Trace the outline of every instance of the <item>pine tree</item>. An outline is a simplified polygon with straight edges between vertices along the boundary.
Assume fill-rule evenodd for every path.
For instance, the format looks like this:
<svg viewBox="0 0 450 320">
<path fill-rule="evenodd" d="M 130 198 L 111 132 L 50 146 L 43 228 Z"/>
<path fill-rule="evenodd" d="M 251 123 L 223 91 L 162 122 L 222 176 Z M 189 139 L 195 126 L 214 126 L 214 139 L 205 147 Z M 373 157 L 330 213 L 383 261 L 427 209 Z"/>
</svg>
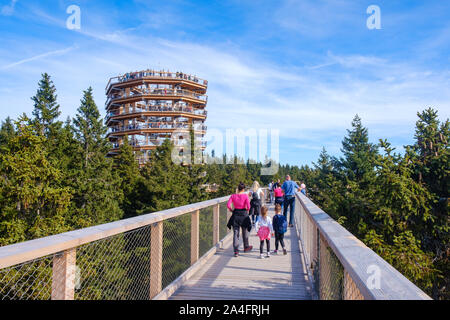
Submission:
<svg viewBox="0 0 450 320">
<path fill-rule="evenodd" d="M 191 163 L 186 165 L 185 167 L 189 181 L 187 185 L 190 193 L 189 198 L 190 202 L 193 203 L 202 201 L 207 199 L 207 195 L 203 186 L 206 182 L 206 177 L 207 173 L 203 162 L 203 158 L 201 148 L 197 147 L 195 141 L 199 137 L 196 137 L 192 124 L 190 127 L 190 149 Z"/>
<path fill-rule="evenodd" d="M 340 159 L 341 166 L 349 180 L 360 182 L 368 179 L 368 176 L 372 176 L 374 171 L 374 163 L 377 152 L 377 146 L 368 142 L 368 129 L 362 126 L 361 119 L 357 114 L 352 121 L 352 130 L 347 130 L 348 136 L 343 138 L 341 151 L 344 157 Z"/>
<path fill-rule="evenodd" d="M 72 121 L 69 116 L 58 134 L 57 148 L 53 149 L 52 157 L 54 161 L 58 166 L 65 176 L 69 179 L 69 174 L 78 167 L 79 163 L 75 163 L 74 157 L 79 151 L 79 146 L 73 128 Z"/>
<path fill-rule="evenodd" d="M 5 121 L 2 121 L 0 129 L 0 149 L 7 146 L 8 142 L 15 136 L 16 132 L 13 122 L 10 117 L 7 117 Z"/>
<path fill-rule="evenodd" d="M 317 163 L 313 163 L 315 175 L 309 179 L 301 179 L 304 181 L 309 182 L 308 192 L 313 201 L 325 208 L 327 208 L 327 213 L 335 219 L 342 223 L 346 218 L 339 209 L 339 205 L 343 200 L 343 190 L 345 190 L 343 182 L 339 180 L 333 162 L 324 147 L 319 156 Z M 307 172 L 306 167 L 302 172 Z M 306 176 L 306 173 L 302 174 Z"/>
<path fill-rule="evenodd" d="M 97 107 L 93 99 L 92 92 L 92 87 L 83 92 L 83 97 L 77 114 L 73 121 L 73 128 L 77 142 L 78 151 L 73 155 L 75 161 L 73 173 L 73 180 L 74 196 L 73 201 L 72 224 L 78 227 L 85 227 L 117 220 L 121 218 L 123 213 L 119 206 L 119 202 L 123 195 L 120 185 L 120 179 L 112 169 L 113 165 L 112 159 L 106 157 L 108 150 L 108 142 L 105 137 L 106 130 Z"/>
<path fill-rule="evenodd" d="M 370 216 L 374 209 L 372 199 L 373 199 L 375 190 L 370 187 L 374 184 L 375 174 L 375 161 L 378 153 L 377 146 L 369 142 L 368 132 L 367 128 L 363 127 L 360 118 L 357 114 L 352 121 L 352 130 L 347 130 L 348 133 L 342 142 L 342 148 L 343 158 L 331 160 L 337 168 L 336 177 L 343 182 L 342 191 L 345 195 L 344 199 L 337 209 L 339 216 L 345 216 L 347 222 L 343 225 L 358 237 L 362 237 L 366 233 L 367 225 Z"/>
<path fill-rule="evenodd" d="M 418 181 L 425 183 L 436 196 L 447 198 L 449 197 L 449 180 L 448 178 L 450 170 L 450 150 L 447 145 L 450 139 L 450 124 L 448 119 L 444 122 L 440 123 L 437 111 L 431 108 L 429 108 L 416 115 L 420 118 L 416 123 L 415 141 L 414 145 L 406 146 L 407 152 L 414 164 L 414 172 Z"/>
<path fill-rule="evenodd" d="M 348 130 L 348 136 L 344 138 L 342 151 L 345 157 L 339 159 L 329 156 L 323 150 L 314 169 L 311 194 L 318 204 L 383 258 L 434 298 L 448 297 L 449 261 L 448 255 L 449 249 L 448 192 L 446 193 L 448 178 L 448 120 L 440 125 L 435 110 L 428 109 L 418 114 L 419 120 L 416 125 L 416 144 L 406 147 L 406 155 L 397 154 L 387 141 L 381 139 L 378 146 L 369 143 L 367 129 L 362 126 L 359 117 L 355 117 L 352 130 Z M 383 151 L 382 155 L 378 153 L 379 146 Z M 446 199 L 439 203 L 437 199 Z M 282 167 L 282 171 L 288 168 Z"/>
<path fill-rule="evenodd" d="M 153 151 L 148 162 L 144 166 L 140 172 L 143 178 L 139 190 L 139 194 L 143 207 L 139 213 L 147 213 L 166 209 L 188 204 L 189 195 L 189 191 L 187 187 L 189 179 L 187 174 L 182 166 L 172 162 L 172 154 L 173 144 L 168 138 L 164 142 Z"/>
<path fill-rule="evenodd" d="M 434 266 L 442 273 L 433 284 L 433 298 L 449 299 L 450 295 L 450 248 L 450 220 L 448 219 L 449 197 L 450 150 L 448 143 L 450 139 L 450 125 L 448 120 L 440 122 L 438 118 L 438 112 L 431 108 L 425 110 L 416 114 L 420 119 L 416 122 L 415 141 L 413 145 L 406 146 L 406 155 L 415 180 L 424 185 L 432 193 L 432 200 L 429 201 L 429 207 L 432 208 L 432 221 L 425 226 L 422 232 L 422 246 L 428 251 L 433 253 Z"/>
<path fill-rule="evenodd" d="M 141 209 L 142 205 L 139 200 L 141 198 L 138 196 L 139 190 L 138 188 L 141 182 L 141 177 L 138 164 L 131 145 L 129 143 L 128 137 L 125 136 L 122 144 L 119 149 L 119 154 L 114 159 L 115 164 L 114 169 L 117 174 L 121 179 L 121 183 L 120 188 L 124 194 L 121 203 L 121 207 L 124 212 L 124 217 L 131 217 L 137 215 L 138 210 Z"/>
<path fill-rule="evenodd" d="M 75 134 L 77 139 L 83 148 L 84 162 L 86 167 L 92 155 L 93 155 L 98 151 L 105 153 L 108 148 L 108 143 L 105 136 L 107 130 L 103 123 L 98 109 L 94 101 L 91 86 L 85 91 L 83 93 L 83 97 L 81 101 L 81 105 L 78 109 L 78 112 L 76 116 L 73 120 Z"/>
<path fill-rule="evenodd" d="M 242 164 L 243 160 L 239 159 L 236 155 L 231 158 L 233 161 L 224 161 L 223 168 L 224 173 L 223 176 L 223 180 L 221 185 L 219 191 L 221 195 L 228 195 L 236 192 L 238 184 L 241 182 L 245 183 L 248 187 L 252 182 L 248 174 L 245 164 Z M 226 154 L 224 157 L 226 158 Z"/>
<path fill-rule="evenodd" d="M 7 152 L 8 145 L 11 140 L 15 137 L 16 133 L 16 129 L 13 122 L 9 116 L 4 122 L 3 120 L 0 129 L 0 152 Z"/>
<path fill-rule="evenodd" d="M 64 222 L 64 216 L 68 208 L 71 196 L 69 187 L 61 187 L 62 181 L 62 173 L 49 160 L 45 145 L 46 139 L 43 135 L 38 135 L 33 127 L 27 124 L 30 120 L 22 115 L 16 123 L 17 129 L 16 135 L 9 141 L 7 151 L 0 154 L 0 170 L 1 174 L 0 185 L 0 211 L 2 217 L 0 221 L 0 245 L 5 245 L 58 233 L 68 230 Z"/>
<path fill-rule="evenodd" d="M 380 140 L 380 146 L 384 150 L 384 154 L 379 155 L 377 159 L 377 171 L 375 183 L 372 188 L 376 190 L 373 200 L 375 209 L 371 216 L 366 218 L 368 231 L 364 237 L 364 241 L 403 274 L 429 292 L 433 280 L 436 276 L 436 271 L 433 267 L 430 255 L 423 250 L 421 241 L 425 227 L 432 219 L 430 204 L 431 194 L 422 184 L 416 182 L 412 177 L 412 171 L 408 163 L 408 159 L 403 158 L 400 154 L 394 153 L 394 148 L 385 140 Z M 374 242 L 373 238 L 381 237 L 382 242 Z"/>
<path fill-rule="evenodd" d="M 38 133 L 44 135 L 48 138 L 55 134 L 61 125 L 61 122 L 57 121 L 57 119 L 60 115 L 59 105 L 57 101 L 56 89 L 50 77 L 47 73 L 43 73 L 38 85 L 39 85 L 36 95 L 31 98 L 34 103 L 34 108 L 33 113 L 34 118 L 33 123 Z"/>
</svg>

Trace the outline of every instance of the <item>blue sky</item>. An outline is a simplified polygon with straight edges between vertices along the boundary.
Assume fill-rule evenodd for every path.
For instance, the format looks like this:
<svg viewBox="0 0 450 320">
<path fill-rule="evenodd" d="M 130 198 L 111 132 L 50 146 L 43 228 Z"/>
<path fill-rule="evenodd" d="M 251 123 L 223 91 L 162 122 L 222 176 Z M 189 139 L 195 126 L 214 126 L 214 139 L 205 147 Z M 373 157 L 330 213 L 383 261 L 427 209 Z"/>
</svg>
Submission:
<svg viewBox="0 0 450 320">
<path fill-rule="evenodd" d="M 104 116 L 105 88 L 108 78 L 130 71 L 152 68 L 187 72 L 208 80 L 208 129 L 278 129 L 280 133 L 280 163 L 309 164 L 316 159 L 323 146 L 333 155 L 339 155 L 342 140 L 355 114 L 359 114 L 373 141 L 386 138 L 401 151 L 402 146 L 412 142 L 417 111 L 431 106 L 439 110 L 441 120 L 450 116 L 450 2 L 439 0 L 417 1 L 344 0 L 226 1 L 50 1 L 1 0 L 0 8 L 0 119 L 31 113 L 33 107 L 30 97 L 35 94 L 41 72 L 48 72 L 56 85 L 63 118 L 75 116 L 83 90 L 92 85 L 97 103 Z M 81 30 L 66 29 L 67 7 L 74 4 L 81 8 Z M 381 11 L 381 29 L 369 30 L 366 25 L 368 5 L 378 5 Z"/>
</svg>

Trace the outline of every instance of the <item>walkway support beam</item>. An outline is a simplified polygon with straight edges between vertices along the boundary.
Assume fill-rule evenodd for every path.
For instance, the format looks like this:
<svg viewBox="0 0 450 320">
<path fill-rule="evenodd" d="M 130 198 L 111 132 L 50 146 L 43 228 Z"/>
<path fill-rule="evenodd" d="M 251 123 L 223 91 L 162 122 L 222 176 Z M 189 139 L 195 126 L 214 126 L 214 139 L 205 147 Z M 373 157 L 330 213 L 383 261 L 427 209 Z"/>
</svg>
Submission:
<svg viewBox="0 0 450 320">
<path fill-rule="evenodd" d="M 163 249 L 163 222 L 161 221 L 156 223 L 151 226 L 151 239 L 150 262 L 150 299 L 156 296 L 162 289 L 162 271 Z"/>
<path fill-rule="evenodd" d="M 191 214 L 191 265 L 193 265 L 199 258 L 199 220 L 200 212 L 201 211 L 197 210 Z"/>
<path fill-rule="evenodd" d="M 220 205 L 218 204 L 213 206 L 213 245 L 216 245 L 219 241 L 219 221 Z"/>
<path fill-rule="evenodd" d="M 55 254 L 53 258 L 52 275 L 52 283 L 51 300 L 74 300 L 75 281 L 76 269 L 76 247 L 59 253 Z"/>
</svg>

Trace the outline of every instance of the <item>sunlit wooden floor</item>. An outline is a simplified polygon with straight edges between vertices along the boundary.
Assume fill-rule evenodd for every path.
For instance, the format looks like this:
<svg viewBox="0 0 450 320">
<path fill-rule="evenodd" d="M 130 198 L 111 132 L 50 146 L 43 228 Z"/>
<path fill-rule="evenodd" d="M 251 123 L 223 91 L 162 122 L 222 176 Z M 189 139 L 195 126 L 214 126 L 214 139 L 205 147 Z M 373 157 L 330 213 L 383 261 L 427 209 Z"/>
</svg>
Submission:
<svg viewBox="0 0 450 320">
<path fill-rule="evenodd" d="M 254 228 L 250 234 L 250 244 L 254 246 L 252 251 L 247 253 L 240 253 L 240 257 L 233 257 L 232 241 L 208 260 L 204 267 L 195 274 L 178 289 L 169 299 L 186 300 L 255 300 L 269 299 L 274 300 L 311 300 L 311 288 L 302 259 L 298 238 L 294 228 L 289 228 L 285 236 L 285 243 L 288 254 L 284 255 L 279 250 L 278 255 L 271 254 L 270 258 L 260 259 L 259 246 L 259 239 Z M 273 216 L 273 206 L 269 206 L 269 215 Z M 271 250 L 273 252 L 275 240 L 271 238 Z M 267 250 L 264 246 L 264 255 Z"/>
</svg>

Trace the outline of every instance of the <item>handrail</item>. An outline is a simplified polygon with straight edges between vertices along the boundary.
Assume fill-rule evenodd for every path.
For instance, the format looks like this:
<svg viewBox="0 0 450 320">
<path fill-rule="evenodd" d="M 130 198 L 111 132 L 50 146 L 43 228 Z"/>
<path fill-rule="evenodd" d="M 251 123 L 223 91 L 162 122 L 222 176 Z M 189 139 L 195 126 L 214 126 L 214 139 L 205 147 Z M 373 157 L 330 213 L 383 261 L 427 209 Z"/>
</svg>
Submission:
<svg viewBox="0 0 450 320">
<path fill-rule="evenodd" d="M 344 299 L 357 297 L 367 299 L 410 299 L 414 300 L 431 299 L 429 296 L 373 251 L 327 214 L 299 191 L 295 196 L 301 207 L 296 209 L 296 225 L 302 243 L 307 264 L 318 270 L 318 279 L 313 280 L 319 282 L 319 292 L 324 285 L 325 276 L 321 274 L 321 270 L 325 270 L 328 266 L 320 266 L 326 247 L 330 248 L 337 258 L 344 269 L 343 290 Z M 373 285 L 374 276 L 379 276 L 379 287 Z"/>
<path fill-rule="evenodd" d="M 129 141 L 129 145 L 133 147 L 148 147 L 161 146 L 163 143 L 164 139 L 168 138 L 164 138 L 162 139 L 151 139 L 150 138 L 148 142 L 142 141 Z M 174 142 L 174 146 L 186 146 L 187 140 L 175 140 Z M 196 146 L 203 147 L 207 147 L 207 141 L 200 140 L 195 142 Z M 117 149 L 121 147 L 119 143 L 112 143 L 112 145 L 113 149 Z"/>
<path fill-rule="evenodd" d="M 120 83 L 142 79 L 178 79 L 193 82 L 204 86 L 208 86 L 208 81 L 195 76 L 179 72 L 161 71 L 148 70 L 142 71 L 137 72 L 127 73 L 121 76 L 111 77 L 104 91 L 108 91 L 108 88 L 113 84 Z"/>
<path fill-rule="evenodd" d="M 138 130 L 145 129 L 158 129 L 169 130 L 176 129 L 185 130 L 189 129 L 189 125 L 188 124 L 180 123 L 173 123 L 167 122 L 169 123 L 151 123 L 136 125 L 129 125 L 125 127 L 110 127 L 108 133 L 109 134 L 118 132 L 122 132 Z M 194 131 L 205 131 L 207 130 L 207 126 L 203 125 L 203 126 L 194 127 Z"/>
<path fill-rule="evenodd" d="M 188 213 L 208 207 L 222 203 L 228 200 L 229 196 L 227 196 L 169 209 L 121 220 L 99 225 L 46 237 L 27 241 L 0 247 L 0 269 L 18 264 L 45 256 L 67 250 L 91 242 L 99 240 L 142 227 L 147 226 Z"/>
<path fill-rule="evenodd" d="M 133 93 L 131 91 L 128 95 L 123 92 L 123 94 L 119 96 L 120 95 L 114 96 L 108 96 L 108 97 L 105 103 L 106 108 L 112 102 L 116 100 L 137 97 L 149 96 L 153 95 L 160 96 L 170 96 L 189 97 L 194 98 L 201 101 L 207 102 L 207 95 L 197 93 L 189 90 L 179 89 L 162 88 L 158 89 L 142 89 L 142 93 Z"/>
<path fill-rule="evenodd" d="M 158 106 L 149 106 L 147 107 L 136 107 L 128 111 L 116 112 L 111 112 L 113 111 L 108 112 L 106 117 L 107 119 L 118 116 L 133 114 L 139 114 L 145 112 L 162 112 L 160 113 L 167 112 L 180 113 L 180 112 L 184 113 L 188 113 L 196 115 L 207 116 L 207 110 L 201 109 L 197 109 L 185 107 L 180 107 Z"/>
</svg>

